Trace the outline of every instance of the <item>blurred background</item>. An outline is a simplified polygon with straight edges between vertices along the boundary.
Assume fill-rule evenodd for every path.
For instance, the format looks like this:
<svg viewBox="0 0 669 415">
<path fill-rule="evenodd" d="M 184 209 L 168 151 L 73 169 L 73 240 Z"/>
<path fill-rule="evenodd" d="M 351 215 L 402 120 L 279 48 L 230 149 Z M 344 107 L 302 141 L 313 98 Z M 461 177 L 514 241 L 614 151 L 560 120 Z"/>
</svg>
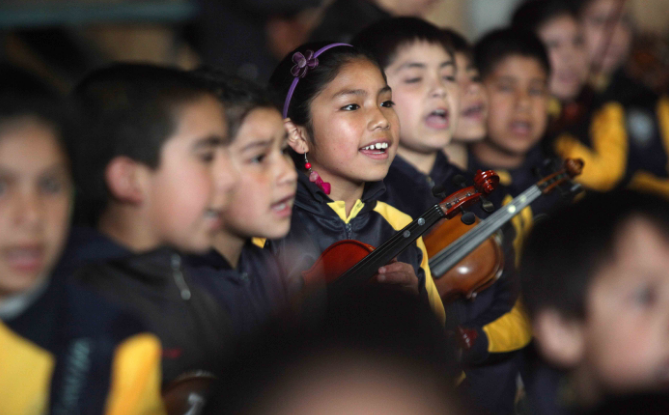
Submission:
<svg viewBox="0 0 669 415">
<path fill-rule="evenodd" d="M 263 82 L 267 80 L 276 62 L 295 47 L 309 39 L 313 30 L 327 20 L 328 8 L 335 0 L 0 0 L 0 59 L 31 69 L 65 92 L 90 70 L 113 61 L 141 61 L 174 65 L 189 69 L 204 63 L 217 64 L 243 76 Z M 669 0 L 622 0 L 632 10 L 636 24 L 635 47 L 629 64 L 653 89 L 665 91 L 668 83 L 669 53 Z M 406 4 L 416 2 L 415 12 L 441 27 L 452 27 L 473 41 L 489 29 L 507 24 L 514 7 L 522 0 L 400 0 Z M 346 0 L 346 2 L 371 2 L 380 7 L 389 0 Z"/>
</svg>

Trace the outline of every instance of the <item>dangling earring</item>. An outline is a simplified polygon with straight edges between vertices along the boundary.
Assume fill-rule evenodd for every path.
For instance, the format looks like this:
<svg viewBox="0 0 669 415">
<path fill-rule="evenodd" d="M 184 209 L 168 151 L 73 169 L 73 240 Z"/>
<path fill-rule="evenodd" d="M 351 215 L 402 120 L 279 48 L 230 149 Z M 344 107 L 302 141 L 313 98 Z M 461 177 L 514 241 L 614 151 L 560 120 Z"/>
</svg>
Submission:
<svg viewBox="0 0 669 415">
<path fill-rule="evenodd" d="M 330 195 L 331 187 L 330 183 L 324 182 L 318 173 L 312 170 L 312 166 L 309 162 L 307 158 L 307 154 L 305 151 L 304 155 L 305 159 L 305 163 L 304 167 L 309 173 L 309 181 L 315 183 L 326 195 Z"/>
</svg>

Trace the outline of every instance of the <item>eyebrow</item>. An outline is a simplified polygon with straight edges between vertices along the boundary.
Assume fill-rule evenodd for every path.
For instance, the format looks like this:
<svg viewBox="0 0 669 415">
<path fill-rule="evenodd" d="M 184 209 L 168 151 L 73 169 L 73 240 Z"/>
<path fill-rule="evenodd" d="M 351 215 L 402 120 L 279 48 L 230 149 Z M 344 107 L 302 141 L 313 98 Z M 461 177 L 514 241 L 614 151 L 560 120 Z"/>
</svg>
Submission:
<svg viewBox="0 0 669 415">
<path fill-rule="evenodd" d="M 380 95 L 386 92 L 392 92 L 392 88 L 388 85 L 385 86 L 379 90 L 377 95 Z"/>
<path fill-rule="evenodd" d="M 210 136 L 198 139 L 193 145 L 192 148 L 196 150 L 203 148 L 215 147 L 228 145 L 232 141 L 225 137 L 212 135 Z"/>
<path fill-rule="evenodd" d="M 263 141 L 257 141 L 250 143 L 243 147 L 242 147 L 241 151 L 244 152 L 255 148 L 258 147 L 266 148 L 271 146 L 273 141 L 273 137 L 268 139 L 263 139 Z"/>
<path fill-rule="evenodd" d="M 334 99 L 340 97 L 340 96 L 351 95 L 366 96 L 367 92 L 361 89 L 345 89 L 334 94 L 332 98 Z"/>
<path fill-rule="evenodd" d="M 427 65 L 423 63 L 410 61 L 401 65 L 397 68 L 395 72 L 398 72 L 405 69 L 415 68 L 424 69 L 428 66 Z M 439 66 L 439 68 L 442 68 L 448 66 L 455 66 L 455 62 L 452 60 L 442 62 Z"/>
<path fill-rule="evenodd" d="M 46 167 L 38 173 L 39 176 L 43 176 L 47 175 L 54 174 L 68 173 L 69 170 L 67 164 L 63 162 L 56 162 L 50 166 Z M 17 175 L 17 171 L 0 166 L 0 176 L 9 177 L 13 177 Z"/>
</svg>

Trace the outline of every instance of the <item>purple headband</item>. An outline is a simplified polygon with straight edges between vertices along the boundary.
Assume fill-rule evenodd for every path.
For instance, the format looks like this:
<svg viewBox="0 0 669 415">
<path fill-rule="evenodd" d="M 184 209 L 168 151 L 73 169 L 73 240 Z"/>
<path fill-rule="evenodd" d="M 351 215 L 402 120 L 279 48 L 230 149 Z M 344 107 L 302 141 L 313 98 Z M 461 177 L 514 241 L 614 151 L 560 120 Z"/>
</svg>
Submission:
<svg viewBox="0 0 669 415">
<path fill-rule="evenodd" d="M 344 43 L 333 43 L 323 47 L 315 52 L 307 50 L 304 55 L 300 52 L 294 52 L 292 59 L 295 64 L 291 69 L 291 73 L 294 77 L 294 79 L 287 94 L 283 109 L 283 117 L 284 119 L 288 117 L 288 109 L 294 92 L 300 79 L 305 77 L 309 69 L 313 69 L 317 67 L 319 63 L 317 57 L 329 49 L 340 46 L 345 46 L 352 47 L 352 45 Z"/>
</svg>

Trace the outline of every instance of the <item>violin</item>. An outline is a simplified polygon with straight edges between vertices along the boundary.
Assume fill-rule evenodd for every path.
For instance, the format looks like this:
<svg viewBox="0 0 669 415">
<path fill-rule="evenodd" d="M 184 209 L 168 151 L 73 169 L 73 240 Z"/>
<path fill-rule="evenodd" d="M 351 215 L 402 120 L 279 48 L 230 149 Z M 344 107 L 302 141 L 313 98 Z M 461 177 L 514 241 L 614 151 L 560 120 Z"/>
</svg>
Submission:
<svg viewBox="0 0 669 415">
<path fill-rule="evenodd" d="M 436 285 L 443 302 L 447 303 L 462 296 L 468 299 L 475 299 L 478 293 L 491 286 L 502 274 L 504 262 L 498 230 L 539 197 L 550 192 L 558 186 L 581 174 L 584 163 L 581 159 L 566 159 L 561 170 L 547 176 L 512 200 L 509 204 L 498 210 L 486 219 L 468 225 L 462 221 L 447 221 L 426 236 L 424 240 L 430 257 L 429 264 Z M 574 185 L 573 192 L 580 186 Z"/>
<path fill-rule="evenodd" d="M 499 182 L 499 177 L 492 170 L 483 172 L 479 170 L 474 177 L 474 185 L 457 191 L 439 203 L 435 205 L 398 232 L 376 249 L 372 246 L 356 240 L 344 240 L 334 243 L 325 250 L 310 269 L 301 273 L 306 287 L 315 286 L 326 282 L 328 295 L 337 295 L 366 282 L 376 275 L 379 268 L 389 263 L 436 223 L 444 219 L 451 219 L 459 215 L 468 207 L 478 202 L 482 196 L 486 196 L 495 189 Z"/>
</svg>

